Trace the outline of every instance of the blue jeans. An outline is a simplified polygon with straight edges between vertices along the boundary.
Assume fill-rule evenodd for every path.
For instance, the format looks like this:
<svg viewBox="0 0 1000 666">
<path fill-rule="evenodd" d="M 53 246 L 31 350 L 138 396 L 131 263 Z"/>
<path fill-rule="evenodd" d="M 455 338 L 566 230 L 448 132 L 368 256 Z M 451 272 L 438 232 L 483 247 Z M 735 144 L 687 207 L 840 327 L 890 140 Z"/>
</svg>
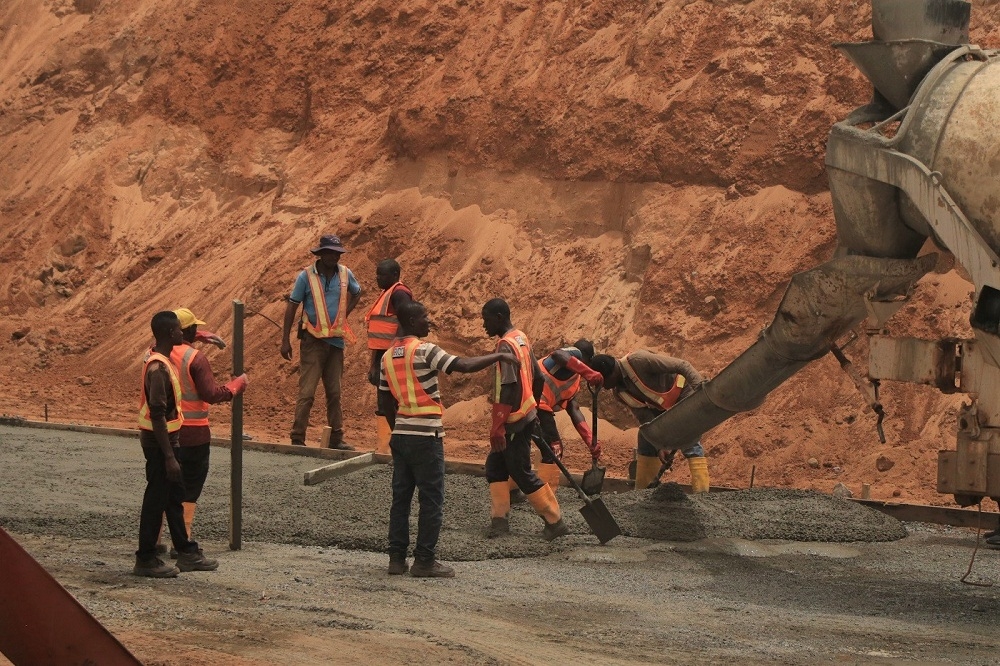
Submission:
<svg viewBox="0 0 1000 666">
<path fill-rule="evenodd" d="M 392 434 L 389 444 L 393 458 L 392 499 L 389 522 L 389 553 L 406 555 L 409 545 L 409 522 L 411 502 L 415 488 L 419 490 L 419 511 L 416 546 L 414 550 L 414 559 L 423 562 L 433 562 L 443 519 L 445 465 L 442 439 L 437 437 Z"/>
</svg>

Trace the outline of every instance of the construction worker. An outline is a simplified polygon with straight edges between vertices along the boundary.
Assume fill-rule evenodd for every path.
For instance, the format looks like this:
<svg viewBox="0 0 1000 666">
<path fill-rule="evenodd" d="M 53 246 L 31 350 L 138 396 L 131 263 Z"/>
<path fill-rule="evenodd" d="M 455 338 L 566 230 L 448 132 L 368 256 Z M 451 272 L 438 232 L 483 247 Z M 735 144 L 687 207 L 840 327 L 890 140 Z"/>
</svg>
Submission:
<svg viewBox="0 0 1000 666">
<path fill-rule="evenodd" d="M 412 291 L 400 281 L 401 268 L 396 260 L 389 258 L 379 262 L 376 267 L 376 281 L 382 292 L 365 317 L 368 347 L 371 357 L 368 379 L 373 386 L 378 386 L 381 361 L 386 349 L 388 349 L 396 336 L 398 324 L 396 313 L 402 304 L 413 300 Z M 376 412 L 377 452 L 384 453 L 389 452 L 389 440 L 391 428 L 379 409 Z"/>
<path fill-rule="evenodd" d="M 199 331 L 198 326 L 205 324 L 189 308 L 179 308 L 173 312 L 178 318 L 182 331 L 182 343 L 174 346 L 169 357 L 182 389 L 181 410 L 185 419 L 179 433 L 179 447 L 176 454 L 181 467 L 184 486 L 183 510 L 185 527 L 189 538 L 193 535 L 192 526 L 197 503 L 207 477 L 209 466 L 211 434 L 208 417 L 210 404 L 231 401 L 234 396 L 242 394 L 249 382 L 245 373 L 221 386 L 216 384 L 210 362 L 204 353 L 192 346 L 197 341 L 206 342 L 225 349 L 225 344 L 220 337 L 208 331 Z M 177 550 L 171 550 L 171 557 L 177 557 Z"/>
<path fill-rule="evenodd" d="M 392 428 L 390 446 L 394 465 L 392 483 L 393 495 L 389 523 L 389 575 L 400 575 L 408 570 L 406 559 L 409 542 L 409 521 L 411 501 L 415 489 L 419 489 L 419 520 L 413 566 L 409 570 L 414 577 L 454 577 L 454 569 L 436 561 L 435 552 L 443 518 L 444 488 L 443 411 L 437 379 L 438 372 L 476 372 L 498 362 L 517 367 L 518 360 L 512 355 L 498 353 L 472 358 L 460 358 L 447 353 L 436 345 L 420 340 L 430 332 L 426 308 L 416 301 L 407 301 L 398 307 L 399 335 L 381 361 L 378 396 L 381 409 Z"/>
<path fill-rule="evenodd" d="M 565 409 L 595 462 L 601 457 L 600 443 L 594 443 L 591 429 L 575 400 L 580 387 L 581 376 L 591 384 L 600 385 L 603 377 L 584 363 L 594 356 L 593 344 L 585 339 L 580 339 L 572 346 L 556 350 L 538 362 L 539 376 L 535 382 L 535 394 L 538 405 L 537 413 L 542 435 L 552 452 L 543 449 L 537 472 L 538 476 L 554 490 L 558 488 L 561 472 L 553 456 L 562 458 L 563 449 L 561 436 L 556 425 L 555 412 Z"/>
<path fill-rule="evenodd" d="M 485 469 L 491 497 L 491 523 L 486 536 L 494 537 L 509 533 L 510 486 L 508 482 L 511 478 L 545 523 L 542 536 L 549 541 L 568 533 L 568 527 L 562 519 L 560 508 L 553 489 L 541 480 L 532 469 L 530 456 L 531 436 L 537 421 L 536 401 L 532 392 L 534 375 L 538 370 L 527 336 L 512 325 L 508 303 L 495 297 L 482 307 L 483 326 L 487 334 L 499 338 L 495 351 L 513 353 L 520 360 L 520 366 L 516 369 L 507 364 L 498 363 L 495 367 L 495 386 L 490 434 L 491 451 L 486 460 Z"/>
<path fill-rule="evenodd" d="M 629 407 L 640 424 L 646 423 L 665 411 L 698 387 L 705 379 L 688 361 L 642 350 L 631 353 L 617 360 L 609 355 L 595 355 L 588 365 L 602 375 L 604 388 L 612 389 L 616 398 Z M 657 478 L 661 464 L 667 464 L 672 451 L 659 450 L 640 433 L 637 447 L 635 489 L 646 489 Z M 696 441 L 682 451 L 690 468 L 692 492 L 700 493 L 709 491 L 709 475 L 706 458 L 700 442 Z"/>
<path fill-rule="evenodd" d="M 290 333 L 299 305 L 303 306 L 298 332 L 300 347 L 299 389 L 290 437 L 292 445 L 305 445 L 306 432 L 318 384 L 322 378 L 326 399 L 327 422 L 331 430 L 329 448 L 350 450 L 354 448 L 343 442 L 343 417 L 341 403 L 341 390 L 345 337 L 353 338 L 346 319 L 360 299 L 361 287 L 351 271 L 340 263 L 341 255 L 347 251 L 336 235 L 323 235 L 319 245 L 310 251 L 318 258 L 314 264 L 302 270 L 297 277 L 286 306 L 282 330 L 281 356 L 287 360 L 292 360 Z"/>
<path fill-rule="evenodd" d="M 197 543 L 189 538 L 185 528 L 183 512 L 184 487 L 181 467 L 178 461 L 179 435 L 184 419 L 181 409 L 182 397 L 181 383 L 169 359 L 173 347 L 183 342 L 179 318 L 172 311 L 155 313 L 151 321 L 151 328 L 156 341 L 143 366 L 138 425 L 140 430 L 140 441 L 145 459 L 146 488 L 143 496 L 139 528 L 139 544 L 133 571 L 135 575 L 160 578 L 176 576 L 180 571 L 215 570 L 219 562 L 205 557 Z M 179 553 L 176 567 L 163 562 L 156 556 L 156 544 L 162 517 L 165 513 L 173 546 Z"/>
</svg>

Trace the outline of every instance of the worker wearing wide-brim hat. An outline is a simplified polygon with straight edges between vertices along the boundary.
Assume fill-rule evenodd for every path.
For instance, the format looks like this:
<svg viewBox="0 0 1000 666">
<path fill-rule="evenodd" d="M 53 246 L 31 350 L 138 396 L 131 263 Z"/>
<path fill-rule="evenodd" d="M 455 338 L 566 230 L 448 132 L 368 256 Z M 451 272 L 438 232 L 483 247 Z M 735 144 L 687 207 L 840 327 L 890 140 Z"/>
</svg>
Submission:
<svg viewBox="0 0 1000 666">
<path fill-rule="evenodd" d="M 360 285 L 351 271 L 340 263 L 340 258 L 347 250 L 336 235 L 325 235 L 320 238 L 319 245 L 310 250 L 317 260 L 298 274 L 287 303 L 282 330 L 281 356 L 287 360 L 292 360 L 291 331 L 300 303 L 303 309 L 297 336 L 300 340 L 299 389 L 290 437 L 292 445 L 304 445 L 309 417 L 318 384 L 322 380 L 326 397 L 327 422 L 331 430 L 329 448 L 346 449 L 353 448 L 343 442 L 343 421 L 341 398 L 345 337 L 352 340 L 353 336 L 347 323 L 347 317 L 358 303 L 361 291 Z"/>
</svg>

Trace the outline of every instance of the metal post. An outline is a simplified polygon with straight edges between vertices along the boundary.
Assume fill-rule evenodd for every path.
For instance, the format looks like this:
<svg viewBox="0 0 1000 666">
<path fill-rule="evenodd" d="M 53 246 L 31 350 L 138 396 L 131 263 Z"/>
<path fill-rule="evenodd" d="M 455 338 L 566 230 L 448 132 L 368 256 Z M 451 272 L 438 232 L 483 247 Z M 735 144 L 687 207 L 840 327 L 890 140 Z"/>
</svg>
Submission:
<svg viewBox="0 0 1000 666">
<path fill-rule="evenodd" d="M 243 416 L 243 396 L 239 395 L 233 397 L 232 406 L 231 441 L 231 501 L 230 524 L 230 550 L 241 550 L 242 528 L 242 468 Z M 244 325 L 244 303 L 238 300 L 233 300 L 233 311 L 232 370 L 234 377 L 243 374 Z"/>
</svg>

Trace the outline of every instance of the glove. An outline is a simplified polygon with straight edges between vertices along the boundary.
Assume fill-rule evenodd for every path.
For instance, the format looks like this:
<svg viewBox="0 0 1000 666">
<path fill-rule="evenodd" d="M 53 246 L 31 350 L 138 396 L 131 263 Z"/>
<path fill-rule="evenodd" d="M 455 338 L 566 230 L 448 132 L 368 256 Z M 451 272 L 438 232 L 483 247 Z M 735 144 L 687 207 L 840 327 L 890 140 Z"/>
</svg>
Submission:
<svg viewBox="0 0 1000 666">
<path fill-rule="evenodd" d="M 563 446 L 560 440 L 555 440 L 548 443 L 549 447 L 556 458 L 562 459 L 563 453 Z"/>
<path fill-rule="evenodd" d="M 595 462 L 600 458 L 602 451 L 601 445 L 599 441 L 595 443 L 593 440 L 593 434 L 589 426 L 585 421 L 574 423 L 577 431 L 585 444 L 591 452 L 593 461 Z"/>
<path fill-rule="evenodd" d="M 492 411 L 492 423 L 490 433 L 490 439 L 491 451 L 495 453 L 504 451 L 506 447 L 506 431 L 505 426 L 506 420 L 513 410 L 512 406 L 501 403 L 494 403 Z"/>
<path fill-rule="evenodd" d="M 244 373 L 239 376 L 234 378 L 225 384 L 224 387 L 232 393 L 234 397 L 242 394 L 249 383 L 247 375 Z"/>
<path fill-rule="evenodd" d="M 590 448 L 593 462 L 598 462 L 602 454 L 602 447 L 600 441 L 599 441 Z"/>
<path fill-rule="evenodd" d="M 206 330 L 197 330 L 195 334 L 195 341 L 211 344 L 221 349 L 226 349 L 226 343 L 216 334 Z"/>
<path fill-rule="evenodd" d="M 567 368 L 583 377 L 591 386 L 599 386 L 603 385 L 603 376 L 598 372 L 594 370 L 585 364 L 580 359 L 571 356 L 566 364 Z"/>
</svg>

